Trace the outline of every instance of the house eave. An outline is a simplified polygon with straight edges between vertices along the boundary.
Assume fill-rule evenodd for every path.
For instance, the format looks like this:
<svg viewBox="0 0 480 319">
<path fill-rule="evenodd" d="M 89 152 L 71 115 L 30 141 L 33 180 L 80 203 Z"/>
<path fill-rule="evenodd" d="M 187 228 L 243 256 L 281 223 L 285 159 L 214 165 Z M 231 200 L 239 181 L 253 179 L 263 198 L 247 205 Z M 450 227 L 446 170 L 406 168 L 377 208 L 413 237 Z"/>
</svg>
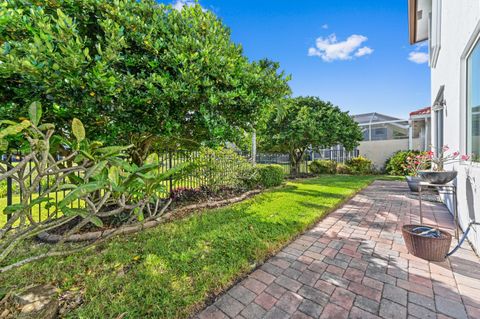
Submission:
<svg viewBox="0 0 480 319">
<path fill-rule="evenodd" d="M 417 32 L 418 22 L 417 16 L 418 0 L 408 0 L 408 14 L 409 36 L 409 41 L 411 45 L 419 43 L 428 40 L 428 35 L 424 37 L 420 38 L 418 38 L 417 34 L 419 33 Z"/>
</svg>

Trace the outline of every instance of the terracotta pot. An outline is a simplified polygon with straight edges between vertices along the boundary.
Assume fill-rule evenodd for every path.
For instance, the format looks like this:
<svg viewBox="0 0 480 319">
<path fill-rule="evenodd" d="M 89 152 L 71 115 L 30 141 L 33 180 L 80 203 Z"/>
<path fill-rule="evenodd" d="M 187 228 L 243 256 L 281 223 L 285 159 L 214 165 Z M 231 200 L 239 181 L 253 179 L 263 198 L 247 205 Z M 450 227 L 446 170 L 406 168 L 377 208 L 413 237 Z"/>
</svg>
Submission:
<svg viewBox="0 0 480 319">
<path fill-rule="evenodd" d="M 443 171 L 439 172 L 433 171 L 421 171 L 420 170 L 419 175 L 424 181 L 434 184 L 446 184 L 455 179 L 457 175 L 458 171 Z"/>
<path fill-rule="evenodd" d="M 402 234 L 408 251 L 413 255 L 420 258 L 430 261 L 436 261 L 440 262 L 445 260 L 446 256 L 449 251 L 452 238 L 450 234 L 440 229 L 440 238 L 435 238 L 425 237 L 415 233 L 411 230 L 422 225 L 404 225 L 402 229 Z"/>
</svg>

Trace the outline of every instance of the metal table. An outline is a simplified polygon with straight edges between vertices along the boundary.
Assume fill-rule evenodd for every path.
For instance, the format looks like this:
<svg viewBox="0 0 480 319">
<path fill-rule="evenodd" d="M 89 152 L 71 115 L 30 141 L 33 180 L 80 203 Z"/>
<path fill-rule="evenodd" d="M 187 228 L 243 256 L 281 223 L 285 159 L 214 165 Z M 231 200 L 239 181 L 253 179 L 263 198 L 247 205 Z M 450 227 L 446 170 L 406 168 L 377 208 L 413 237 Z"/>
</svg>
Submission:
<svg viewBox="0 0 480 319">
<path fill-rule="evenodd" d="M 420 220 L 420 224 L 424 225 L 423 224 L 422 198 L 422 188 L 427 188 L 432 187 L 437 189 L 439 193 L 448 194 L 452 194 L 453 200 L 454 217 L 455 237 L 458 241 L 459 237 L 458 224 L 458 218 L 457 195 L 457 190 L 456 185 L 451 182 L 446 184 L 435 184 L 427 182 L 421 181 L 418 186 L 419 194 L 419 198 Z"/>
</svg>

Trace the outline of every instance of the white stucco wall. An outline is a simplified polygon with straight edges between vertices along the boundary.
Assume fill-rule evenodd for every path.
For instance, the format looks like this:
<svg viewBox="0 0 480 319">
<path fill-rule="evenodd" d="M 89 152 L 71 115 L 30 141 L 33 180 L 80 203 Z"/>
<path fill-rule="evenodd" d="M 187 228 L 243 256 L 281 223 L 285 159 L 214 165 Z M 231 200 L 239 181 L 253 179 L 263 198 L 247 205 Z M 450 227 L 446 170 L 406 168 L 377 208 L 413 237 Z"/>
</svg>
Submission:
<svg viewBox="0 0 480 319">
<path fill-rule="evenodd" d="M 436 67 L 431 69 L 431 94 L 433 102 L 441 85 L 445 85 L 444 97 L 446 102 L 444 124 L 444 142 L 453 150 L 458 150 L 462 153 L 466 153 L 466 120 L 465 116 L 466 106 L 464 101 L 465 95 L 465 88 L 462 82 L 465 76 L 462 70 L 464 63 L 462 55 L 466 49 L 467 45 L 480 21 L 480 0 L 442 0 L 441 32 L 441 46 Z M 464 230 L 471 217 L 480 222 L 480 162 L 470 165 L 456 163 L 446 169 L 456 169 L 459 173 L 457 180 L 458 194 L 458 204 L 460 223 Z M 480 227 L 476 226 L 469 234 L 469 239 L 478 253 L 480 249 Z M 432 131 L 432 141 L 435 141 L 435 127 Z M 451 201 L 447 199 L 447 203 L 452 207 Z M 434 117 L 431 122 L 435 123 Z"/>
<path fill-rule="evenodd" d="M 369 159 L 373 162 L 375 168 L 380 170 L 384 168 L 386 160 L 394 154 L 395 152 L 403 150 L 409 150 L 408 139 L 396 139 L 394 140 L 363 141 L 358 145 L 359 155 L 360 155 Z M 423 140 L 420 138 L 414 138 L 413 141 L 413 149 L 418 150 L 422 149 L 423 145 Z"/>
</svg>

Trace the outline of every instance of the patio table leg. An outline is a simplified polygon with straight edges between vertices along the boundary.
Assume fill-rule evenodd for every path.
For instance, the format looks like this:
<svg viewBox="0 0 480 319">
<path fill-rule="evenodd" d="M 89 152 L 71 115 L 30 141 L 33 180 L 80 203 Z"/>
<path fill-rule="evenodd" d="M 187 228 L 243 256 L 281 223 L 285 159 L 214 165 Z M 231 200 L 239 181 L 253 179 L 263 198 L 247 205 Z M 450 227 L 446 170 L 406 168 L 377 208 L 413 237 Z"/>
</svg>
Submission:
<svg viewBox="0 0 480 319">
<path fill-rule="evenodd" d="M 423 219 L 422 202 L 422 187 L 420 184 L 418 188 L 419 192 L 419 204 L 420 220 L 420 224 L 423 225 Z"/>
<path fill-rule="evenodd" d="M 457 200 L 456 187 L 452 187 L 452 189 L 454 205 L 453 210 L 454 208 L 454 221 L 455 233 L 455 237 L 457 240 L 458 243 L 459 241 L 459 234 L 458 215 L 458 205 Z"/>
</svg>

